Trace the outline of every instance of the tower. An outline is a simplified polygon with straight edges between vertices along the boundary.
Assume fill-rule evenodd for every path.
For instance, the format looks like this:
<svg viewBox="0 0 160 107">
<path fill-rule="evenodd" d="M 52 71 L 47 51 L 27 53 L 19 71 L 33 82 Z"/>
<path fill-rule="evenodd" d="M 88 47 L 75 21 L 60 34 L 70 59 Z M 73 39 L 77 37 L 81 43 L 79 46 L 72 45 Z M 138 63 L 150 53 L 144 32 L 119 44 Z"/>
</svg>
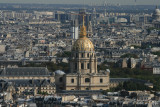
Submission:
<svg viewBox="0 0 160 107">
<path fill-rule="evenodd" d="M 78 25 L 78 20 L 73 20 L 71 24 L 71 37 L 73 40 L 77 40 L 78 38 L 78 34 L 79 30 Z"/>
<path fill-rule="evenodd" d="M 92 37 L 93 36 L 92 29 L 92 25 L 91 21 L 89 21 L 88 28 L 87 38 L 88 37 Z"/>
<path fill-rule="evenodd" d="M 109 72 L 107 71 L 98 72 L 97 67 L 97 61 L 96 54 L 95 52 L 93 43 L 91 42 L 89 38 L 87 38 L 87 33 L 86 28 L 84 22 L 84 14 L 83 16 L 83 24 L 80 31 L 79 39 L 76 40 L 72 48 L 72 53 L 70 59 L 70 73 L 65 74 L 64 77 L 64 89 L 67 90 L 104 90 L 109 89 Z"/>
</svg>

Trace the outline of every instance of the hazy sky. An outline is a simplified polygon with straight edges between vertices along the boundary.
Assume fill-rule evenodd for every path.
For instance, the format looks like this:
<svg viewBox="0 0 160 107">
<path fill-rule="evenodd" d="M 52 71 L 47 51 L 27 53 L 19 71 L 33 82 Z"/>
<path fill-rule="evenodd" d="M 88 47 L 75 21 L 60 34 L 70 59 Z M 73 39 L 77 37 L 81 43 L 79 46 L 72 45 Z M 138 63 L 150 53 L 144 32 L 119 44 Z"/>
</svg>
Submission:
<svg viewBox="0 0 160 107">
<path fill-rule="evenodd" d="M 106 1 L 108 3 L 115 3 L 113 4 L 117 3 L 116 4 L 118 3 L 124 5 L 128 4 L 132 5 L 135 4 L 135 0 L 4 0 L 0 0 L 0 3 L 33 3 L 48 4 L 83 4 L 83 1 L 85 1 L 84 5 L 85 4 L 98 3 L 100 4 L 101 3 L 102 5 L 103 1 Z M 160 5 L 160 0 L 136 0 L 137 1 L 136 4 L 139 5 L 137 4 L 142 5 L 150 5 L 148 4 L 153 5 L 158 5 L 156 4 Z"/>
</svg>

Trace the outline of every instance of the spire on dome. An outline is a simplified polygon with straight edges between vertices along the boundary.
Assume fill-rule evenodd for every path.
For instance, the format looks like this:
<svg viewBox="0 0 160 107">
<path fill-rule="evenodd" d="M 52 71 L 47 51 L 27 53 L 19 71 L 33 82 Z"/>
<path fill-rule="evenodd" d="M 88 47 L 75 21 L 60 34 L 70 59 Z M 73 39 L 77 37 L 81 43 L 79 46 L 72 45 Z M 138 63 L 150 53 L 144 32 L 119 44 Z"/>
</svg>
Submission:
<svg viewBox="0 0 160 107">
<path fill-rule="evenodd" d="M 80 34 L 80 38 L 86 37 L 87 33 L 86 30 L 84 18 L 85 15 L 83 15 L 83 24 L 81 28 Z"/>
</svg>

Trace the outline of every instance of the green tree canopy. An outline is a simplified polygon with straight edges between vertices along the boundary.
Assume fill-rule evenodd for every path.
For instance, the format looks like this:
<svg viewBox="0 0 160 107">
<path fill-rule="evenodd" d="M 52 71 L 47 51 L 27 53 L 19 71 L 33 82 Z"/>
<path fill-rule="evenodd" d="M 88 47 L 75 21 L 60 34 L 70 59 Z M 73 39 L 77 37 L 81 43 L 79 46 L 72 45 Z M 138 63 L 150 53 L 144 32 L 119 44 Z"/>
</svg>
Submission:
<svg viewBox="0 0 160 107">
<path fill-rule="evenodd" d="M 138 56 L 136 54 L 128 53 L 123 55 L 122 54 L 121 58 L 138 58 Z"/>
</svg>

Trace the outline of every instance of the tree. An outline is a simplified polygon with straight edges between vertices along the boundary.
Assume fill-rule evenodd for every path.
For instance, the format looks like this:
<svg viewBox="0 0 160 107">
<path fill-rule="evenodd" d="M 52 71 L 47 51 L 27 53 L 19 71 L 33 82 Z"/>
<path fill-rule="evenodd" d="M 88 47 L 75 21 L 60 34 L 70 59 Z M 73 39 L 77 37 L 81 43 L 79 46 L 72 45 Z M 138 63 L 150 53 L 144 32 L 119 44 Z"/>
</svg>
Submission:
<svg viewBox="0 0 160 107">
<path fill-rule="evenodd" d="M 56 56 L 59 57 L 70 57 L 71 56 L 71 52 L 69 51 L 65 51 L 61 53 L 57 53 Z"/>
<path fill-rule="evenodd" d="M 124 97 L 129 96 L 129 92 L 127 91 L 121 91 L 120 94 L 123 98 Z"/>
<path fill-rule="evenodd" d="M 158 52 L 152 52 L 152 54 L 159 56 L 160 56 L 160 51 L 156 51 Z"/>
<path fill-rule="evenodd" d="M 24 66 L 22 67 L 47 67 L 51 73 L 52 72 L 53 72 L 57 70 L 61 70 L 67 72 L 69 71 L 69 64 L 67 63 L 60 63 L 56 64 L 52 62 L 44 62 L 46 63 L 37 64 L 31 63 Z"/>
<path fill-rule="evenodd" d="M 136 100 L 137 96 L 137 93 L 134 93 L 134 92 L 130 94 L 131 99 L 132 98 L 135 98 Z"/>
<path fill-rule="evenodd" d="M 121 82 L 114 90 L 114 91 L 118 91 L 123 89 L 123 84 Z"/>
<path fill-rule="evenodd" d="M 138 58 L 138 56 L 136 54 L 128 53 L 123 55 L 122 54 L 121 58 Z"/>
</svg>

